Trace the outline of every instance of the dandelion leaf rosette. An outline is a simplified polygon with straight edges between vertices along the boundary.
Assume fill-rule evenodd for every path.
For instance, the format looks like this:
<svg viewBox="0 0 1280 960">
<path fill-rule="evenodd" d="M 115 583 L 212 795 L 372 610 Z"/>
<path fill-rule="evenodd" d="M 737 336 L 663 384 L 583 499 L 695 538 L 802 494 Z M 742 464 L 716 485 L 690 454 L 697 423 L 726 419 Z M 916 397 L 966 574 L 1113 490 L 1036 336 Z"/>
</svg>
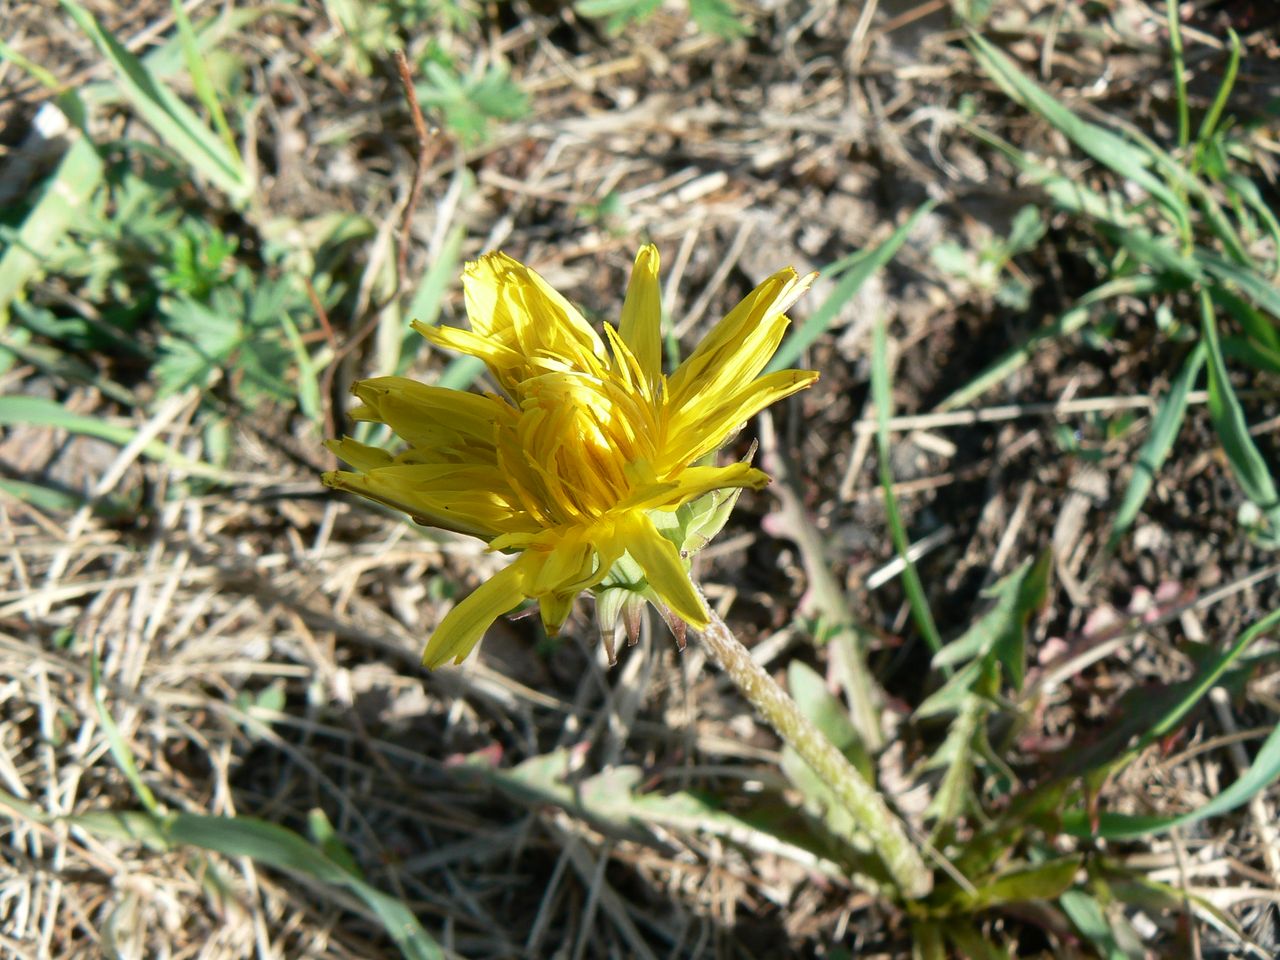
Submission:
<svg viewBox="0 0 1280 960">
<path fill-rule="evenodd" d="M 434 345 L 482 359 L 503 393 L 474 394 L 391 376 L 360 381 L 352 389 L 360 401 L 352 417 L 387 424 L 406 446 L 395 454 L 346 437 L 326 445 L 354 469 L 326 472 L 323 482 L 405 512 L 417 522 L 481 538 L 491 550 L 514 555 L 513 561 L 450 610 L 429 639 L 423 661 L 430 667 L 466 658 L 492 622 L 530 598 L 537 600 L 546 630 L 559 631 L 579 593 L 592 591 L 606 643 L 621 622 L 634 640 L 643 603 L 652 601 L 680 634 L 685 623 L 704 628 L 709 616 L 689 574 L 689 559 L 722 528 L 742 488 L 762 488 L 770 478 L 744 461 L 716 467 L 714 453 L 757 411 L 815 382 L 816 372 L 788 370 L 761 376 L 789 324 L 785 313 L 812 281 L 786 268 L 763 281 L 715 327 L 669 377 L 661 367 L 659 260 L 656 248 L 648 244 L 638 253 L 617 328 L 607 323 L 600 334 L 537 273 L 500 252 L 467 264 L 462 281 L 470 329 L 413 326 Z"/>
</svg>

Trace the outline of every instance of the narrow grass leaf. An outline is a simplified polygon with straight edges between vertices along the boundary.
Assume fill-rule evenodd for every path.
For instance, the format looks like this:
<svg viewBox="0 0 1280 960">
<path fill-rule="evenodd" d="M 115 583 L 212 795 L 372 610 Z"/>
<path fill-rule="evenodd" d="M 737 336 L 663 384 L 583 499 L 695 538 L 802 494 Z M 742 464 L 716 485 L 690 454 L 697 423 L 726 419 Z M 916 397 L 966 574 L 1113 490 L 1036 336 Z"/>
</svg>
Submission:
<svg viewBox="0 0 1280 960">
<path fill-rule="evenodd" d="M 117 41 L 78 0 L 60 0 L 62 5 L 80 28 L 86 33 L 114 68 L 121 91 L 142 119 L 152 127 L 162 142 L 178 154 L 190 168 L 238 203 L 244 203 L 252 195 L 253 185 L 243 164 L 185 103 L 170 90 L 140 61 Z"/>
<path fill-rule="evenodd" d="M 1233 172 L 1228 172 L 1221 178 L 1227 188 L 1235 192 L 1248 208 L 1261 219 L 1272 241 L 1273 249 L 1273 260 L 1272 273 L 1280 269 L 1280 220 L 1267 202 L 1262 196 L 1256 184 L 1246 176 Z"/>
<path fill-rule="evenodd" d="M 1241 57 L 1241 43 L 1238 35 L 1229 25 L 1227 29 L 1230 43 L 1230 56 L 1220 85 L 1210 109 L 1205 113 L 1200 126 L 1197 139 L 1202 143 L 1208 141 L 1216 131 L 1231 92 L 1235 84 Z"/>
<path fill-rule="evenodd" d="M 913 618 L 932 652 L 936 655 L 942 648 L 942 641 L 929 608 L 926 595 L 914 564 L 909 555 L 910 544 L 893 491 L 893 478 L 890 457 L 891 452 L 888 422 L 892 409 L 892 403 L 885 324 L 879 317 L 874 325 L 872 357 L 872 396 L 876 408 L 878 463 L 888 522 L 895 547 L 904 565 L 902 576 Z"/>
<path fill-rule="evenodd" d="M 1273 783 L 1280 777 L 1280 727 L 1267 736 L 1252 765 L 1234 783 L 1197 809 L 1176 816 L 1101 814 L 1096 835 L 1113 841 L 1166 832 L 1177 827 L 1185 826 L 1209 817 L 1221 815 L 1242 806 Z M 1078 836 L 1094 836 L 1083 811 L 1071 811 L 1063 820 L 1063 829 Z"/>
<path fill-rule="evenodd" d="M 228 856 L 247 856 L 260 863 L 289 872 L 306 875 L 346 890 L 360 899 L 379 921 L 407 960 L 445 960 L 445 953 L 423 928 L 405 904 L 371 886 L 341 866 L 293 831 L 272 823 L 247 817 L 224 817 L 184 814 L 164 819 L 164 832 L 173 842 L 192 845 Z"/>
<path fill-rule="evenodd" d="M 49 513 L 69 513 L 85 505 L 85 498 L 72 493 L 23 481 L 0 477 L 0 494 L 7 495 Z M 121 515 L 128 507 L 123 500 L 109 498 L 93 505 L 96 514 L 112 518 Z"/>
<path fill-rule="evenodd" d="M 1268 516 L 1272 536 L 1280 536 L 1280 499 L 1269 467 L 1250 435 L 1246 419 L 1228 377 L 1216 329 L 1213 305 L 1207 292 L 1201 290 L 1202 330 L 1208 357 L 1208 405 L 1210 416 L 1229 463 L 1245 495 Z"/>
<path fill-rule="evenodd" d="M 459 390 L 468 390 L 481 377 L 485 370 L 485 365 L 483 361 L 475 357 L 466 356 L 453 359 L 442 373 L 437 385 L 446 389 Z"/>
<path fill-rule="evenodd" d="M 1114 548 L 1132 525 L 1175 441 L 1184 420 L 1190 393 L 1194 388 L 1206 356 L 1205 346 L 1201 342 L 1191 351 L 1159 407 L 1149 435 L 1140 452 L 1124 496 L 1115 513 L 1108 542 L 1109 549 Z"/>
<path fill-rule="evenodd" d="M 314 362 L 293 319 L 285 312 L 280 312 L 279 321 L 292 350 L 297 370 L 297 397 L 299 408 L 307 419 L 314 423 L 320 422 L 322 406 L 318 370 L 321 365 Z"/>
<path fill-rule="evenodd" d="M 465 229 L 460 224 L 449 231 L 436 258 L 417 287 L 407 306 L 407 316 L 412 321 L 430 327 L 437 325 L 445 296 L 454 278 L 458 276 L 462 245 L 465 238 Z M 406 334 L 402 330 L 400 317 L 396 315 L 397 329 L 386 337 L 379 337 L 379 342 L 390 344 L 379 358 L 380 369 L 395 375 L 403 375 L 412 363 L 416 352 L 416 344 L 421 342 L 420 335 L 411 328 Z"/>
<path fill-rule="evenodd" d="M 1135 957 L 1124 951 L 1119 945 L 1101 906 L 1093 896 L 1081 890 L 1068 890 L 1059 897 L 1058 903 L 1079 932 L 1094 946 L 1105 960 L 1143 960 L 1145 953 Z"/>
<path fill-rule="evenodd" d="M 93 145 L 84 137 L 73 143 L 64 155 L 42 194 L 0 256 L 0 329 L 7 325 L 10 304 L 41 271 L 43 260 L 73 225 L 84 217 L 83 210 L 102 181 L 104 168 L 102 160 Z"/>
<path fill-rule="evenodd" d="M 170 0 L 186 67 L 195 95 L 205 107 L 230 156 L 238 166 L 243 164 L 240 155 L 207 67 L 207 61 L 192 23 L 181 0 Z"/>
<path fill-rule="evenodd" d="M 22 424 L 51 426 L 73 433 L 96 437 L 121 446 L 127 445 L 137 434 L 132 428 L 112 424 L 99 417 L 73 413 L 54 401 L 46 398 L 12 395 L 0 396 L 0 427 Z M 193 460 L 176 452 L 159 440 L 154 440 L 144 446 L 141 452 L 147 458 L 200 477 L 223 482 L 231 482 L 227 472 L 205 462 Z"/>
<path fill-rule="evenodd" d="M 1222 350 L 1224 357 L 1239 361 L 1265 372 L 1280 375 L 1280 351 L 1268 349 L 1244 337 L 1229 336 L 1222 338 Z"/>
<path fill-rule="evenodd" d="M 930 200 L 915 210 L 891 236 L 864 256 L 859 252 L 858 259 L 853 263 L 840 262 L 843 273 L 832 292 L 784 343 L 766 368 L 766 373 L 789 368 L 798 362 L 802 353 L 830 328 L 844 306 L 871 276 L 894 257 L 905 242 L 917 223 L 937 205 L 937 201 Z"/>
<path fill-rule="evenodd" d="M 1208 287 L 1213 303 L 1224 310 L 1237 321 L 1245 336 L 1265 349 L 1274 352 L 1280 351 L 1280 335 L 1277 331 L 1274 320 L 1266 315 L 1256 306 L 1223 284 L 1215 283 Z M 1238 290 L 1239 284 L 1232 281 L 1230 286 Z"/>
<path fill-rule="evenodd" d="M 1054 126 L 1085 153 L 1117 174 L 1132 181 L 1152 196 L 1177 223 L 1179 236 L 1190 236 L 1190 211 L 1185 201 L 1172 192 L 1149 168 L 1154 159 L 1150 149 L 1143 149 L 1105 128 L 1083 120 L 1057 101 L 1043 88 L 1024 74 L 1013 61 L 982 36 L 970 33 L 970 47 L 985 70 L 1010 97 Z"/>
<path fill-rule="evenodd" d="M 1142 296 L 1151 294 L 1163 288 L 1164 282 L 1158 277 L 1147 275 L 1115 278 L 1105 282 L 1081 298 L 1074 306 L 1055 321 L 1032 334 L 1021 344 L 1003 354 L 993 363 L 967 384 L 944 399 L 936 408 L 938 412 L 954 410 L 968 405 L 1027 364 L 1041 346 L 1050 341 L 1079 331 L 1086 323 L 1094 306 L 1120 296 Z"/>
<path fill-rule="evenodd" d="M 127 738 L 123 735 L 106 705 L 105 692 L 102 681 L 100 659 L 96 648 L 91 657 L 90 669 L 91 691 L 99 722 L 107 741 L 110 753 L 136 796 L 148 813 L 154 816 L 161 811 L 152 792 L 143 780 Z"/>
<path fill-rule="evenodd" d="M 1256 271 L 1232 263 L 1210 251 L 1197 249 L 1196 258 L 1204 267 L 1207 273 L 1222 284 L 1235 288 L 1244 296 L 1275 318 L 1280 318 L 1280 291 L 1273 282 Z M 1262 343 L 1272 349 L 1280 349 L 1280 335 L 1271 323 L 1246 324 L 1246 330 Z"/>
</svg>

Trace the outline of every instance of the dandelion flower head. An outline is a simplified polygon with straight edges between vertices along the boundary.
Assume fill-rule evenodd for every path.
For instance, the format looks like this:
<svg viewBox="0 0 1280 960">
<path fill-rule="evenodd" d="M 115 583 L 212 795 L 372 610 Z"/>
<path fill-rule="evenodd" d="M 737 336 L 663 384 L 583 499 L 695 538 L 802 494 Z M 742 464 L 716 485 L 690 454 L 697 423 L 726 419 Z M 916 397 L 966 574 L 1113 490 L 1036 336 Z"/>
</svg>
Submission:
<svg viewBox="0 0 1280 960">
<path fill-rule="evenodd" d="M 476 394 L 433 386 L 396 376 L 357 381 L 354 418 L 385 423 L 406 445 L 396 454 L 346 438 L 326 444 L 355 470 L 328 472 L 323 482 L 405 512 L 419 523 L 477 537 L 516 559 L 451 609 L 428 640 L 423 661 L 430 667 L 466 658 L 494 620 L 534 598 L 549 633 L 558 631 L 582 591 L 626 597 L 629 611 L 646 600 L 697 629 L 708 624 L 707 610 L 688 573 L 688 554 L 706 542 L 690 530 L 703 516 L 689 506 L 722 504 L 726 491 L 763 487 L 770 478 L 745 462 L 714 466 L 714 452 L 757 411 L 815 382 L 813 371 L 786 370 L 761 376 L 789 324 L 785 312 L 812 282 L 787 268 L 763 281 L 717 325 L 670 376 L 663 374 L 658 251 L 650 244 L 639 250 L 617 327 L 605 323 L 602 336 L 537 273 L 502 253 L 488 253 L 465 267 L 463 284 L 470 329 L 413 326 L 434 345 L 482 359 L 503 393 Z"/>
</svg>

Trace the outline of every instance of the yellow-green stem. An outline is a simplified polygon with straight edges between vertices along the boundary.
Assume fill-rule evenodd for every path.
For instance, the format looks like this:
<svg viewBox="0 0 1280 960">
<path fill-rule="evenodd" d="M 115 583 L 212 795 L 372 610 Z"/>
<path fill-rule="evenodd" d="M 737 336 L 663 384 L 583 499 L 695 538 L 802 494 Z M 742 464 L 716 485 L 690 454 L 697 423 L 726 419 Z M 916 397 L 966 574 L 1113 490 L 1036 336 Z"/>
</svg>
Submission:
<svg viewBox="0 0 1280 960">
<path fill-rule="evenodd" d="M 913 899 L 926 896 L 932 889 L 933 879 L 919 851 L 909 838 L 904 825 L 847 759 L 802 713 L 795 702 L 751 656 L 720 618 L 712 610 L 710 623 L 700 634 L 713 657 L 743 695 L 788 745 L 795 749 L 832 790 L 869 840 L 904 898 Z"/>
</svg>

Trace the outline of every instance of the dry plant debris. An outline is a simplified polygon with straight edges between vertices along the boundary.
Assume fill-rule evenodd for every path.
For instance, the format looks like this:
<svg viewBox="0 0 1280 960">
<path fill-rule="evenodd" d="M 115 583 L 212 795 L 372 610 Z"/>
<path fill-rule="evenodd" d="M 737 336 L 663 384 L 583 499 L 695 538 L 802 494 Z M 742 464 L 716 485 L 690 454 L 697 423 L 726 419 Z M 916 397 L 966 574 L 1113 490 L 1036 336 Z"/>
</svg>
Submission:
<svg viewBox="0 0 1280 960">
<path fill-rule="evenodd" d="M 946 734 L 909 716 L 938 684 L 910 611 L 879 488 L 869 353 L 876 322 L 888 325 L 893 365 L 892 474 L 921 580 L 943 638 L 954 639 L 988 607 L 980 592 L 1043 553 L 1054 569 L 1047 602 L 1028 627 L 1028 694 L 1002 760 L 1026 784 L 1050 777 L 1063 752 L 1099 743 L 1155 689 L 1194 677 L 1199 657 L 1280 608 L 1277 554 L 1241 529 L 1246 500 L 1217 439 L 1207 389 L 1190 391 L 1186 421 L 1129 536 L 1104 557 L 1112 513 L 1185 348 L 1165 322 L 1191 300 L 1139 291 L 1114 299 L 1084 332 L 1044 342 L 1026 364 L 960 410 L 938 409 L 998 355 L 1076 305 L 1117 249 L 1046 201 L 1043 189 L 969 129 L 980 125 L 1090 187 L 1130 201 L 1125 186 L 981 73 L 956 15 L 976 2 L 741 3 L 751 36 L 716 38 L 676 3 L 617 34 L 566 3 L 338 2 L 239 8 L 195 0 L 180 9 L 216 34 L 205 57 L 225 96 L 253 199 L 239 207 L 198 179 L 148 164 L 169 145 L 120 97 L 111 67 L 71 17 L 46 3 L 0 0 L 5 46 L 93 101 L 90 135 L 121 146 L 107 159 L 136 175 L 136 209 L 119 192 L 23 288 L 0 335 L 2 400 L 32 401 L 0 433 L 0 825 L 0 954 L 13 957 L 389 958 L 403 955 L 357 890 L 190 845 L 169 847 L 103 815 L 146 806 L 177 815 L 257 818 L 307 837 L 413 913 L 450 956 L 481 957 L 910 957 L 909 920 L 796 839 L 752 826 L 760 811 L 798 824 L 799 791 L 780 771 L 779 744 L 696 651 L 643 642 L 610 667 L 581 606 L 554 645 L 527 618 L 498 622 L 468 669 L 422 672 L 421 644 L 456 600 L 504 564 L 471 540 L 423 531 L 322 489 L 323 436 L 340 431 L 351 380 L 403 367 L 430 380 L 445 375 L 447 358 L 404 338 L 413 309 L 461 317 L 456 263 L 498 247 L 534 266 L 592 317 L 614 316 L 638 237 L 658 244 L 669 267 L 662 298 L 675 344 L 689 345 L 754 284 L 783 264 L 807 273 L 882 242 L 932 198 L 892 263 L 862 284 L 806 355 L 823 380 L 729 448 L 741 455 L 757 433 L 779 489 L 749 494 L 699 570 L 711 600 L 774 674 L 799 661 L 840 692 L 840 643 L 813 643 L 832 623 L 868 646 L 890 744 L 875 760 L 888 798 L 922 830 L 930 791 L 917 770 Z M 1280 879 L 1274 786 L 1231 811 L 1160 835 L 1110 844 L 1059 836 L 1060 851 L 1108 860 L 1181 892 L 1183 903 L 1113 910 L 1140 939 L 1112 956 L 1274 956 Z M 1176 141 L 1175 102 L 1163 5 L 1130 0 L 1080 4 L 1014 0 L 993 5 L 984 33 L 1072 109 Z M 1107 812 L 1172 816 L 1202 806 L 1247 772 L 1280 707 L 1274 638 L 1261 638 L 1226 686 L 1096 791 Z M 1182 4 L 1189 101 L 1197 116 L 1211 108 L 1234 26 L 1244 51 L 1230 110 L 1266 201 L 1273 205 L 1280 43 L 1268 4 L 1219 0 Z M 183 358 L 180 303 L 206 273 L 222 281 L 243 265 L 270 311 L 296 317 L 303 346 L 325 366 L 306 410 L 290 355 L 252 353 L 263 326 L 230 332 L 238 345 L 191 383 L 160 378 Z M 81 135 L 50 120 L 53 96 L 6 52 L 0 65 L 0 188 L 7 232 Z M 975 913 L 974 929 L 1029 956 L 1094 956 L 1099 949 L 1030 900 L 1019 911 Z M 174 6 L 97 0 L 87 6 L 126 50 L 145 58 L 179 35 Z M 1263 461 L 1280 463 L 1276 375 L 1236 374 L 1235 387 Z M 471 126 L 426 65 L 452 63 L 495 112 Z M 715 801 L 688 825 L 670 811 L 584 804 L 588 799 L 684 796 Z M 392 58 L 407 49 L 430 128 L 424 152 Z M 230 243 L 225 259 L 191 267 L 156 237 L 185 230 L 199 251 Z M 800 324 L 841 282 L 824 276 L 794 318 Z M 1029 205 L 1042 232 L 1020 248 L 1010 232 Z M 200 95 L 176 58 L 168 82 L 191 104 Z M 81 420 L 34 418 L 41 401 Z M 286 377 L 253 390 L 263 369 Z"/>
</svg>

